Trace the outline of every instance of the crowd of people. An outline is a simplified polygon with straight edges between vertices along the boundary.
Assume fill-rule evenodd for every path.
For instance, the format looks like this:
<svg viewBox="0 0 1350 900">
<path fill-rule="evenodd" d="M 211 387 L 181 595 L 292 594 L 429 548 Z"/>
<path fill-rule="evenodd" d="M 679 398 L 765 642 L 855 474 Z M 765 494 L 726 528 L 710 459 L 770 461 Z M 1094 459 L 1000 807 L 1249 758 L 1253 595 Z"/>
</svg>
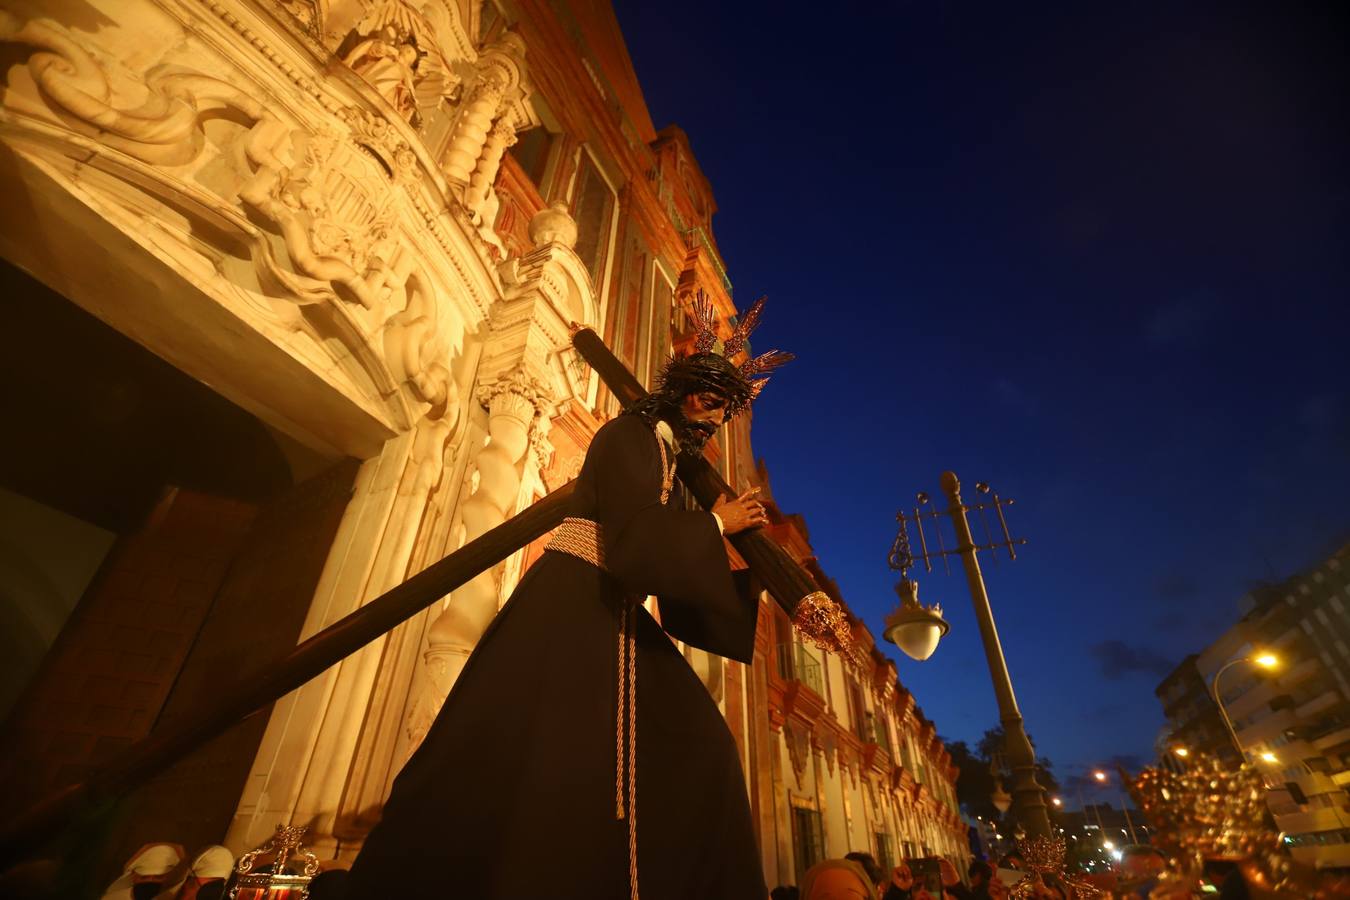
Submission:
<svg viewBox="0 0 1350 900">
<path fill-rule="evenodd" d="M 1010 885 L 1026 877 L 1025 866 L 1015 857 L 1004 858 L 998 868 L 982 860 L 972 862 L 963 880 L 954 864 L 943 858 L 903 861 L 886 873 L 870 853 L 852 851 L 842 858 L 825 860 L 811 867 L 804 875 L 799 886 L 780 886 L 771 891 L 770 900 L 1006 900 L 1010 895 Z M 1034 879 L 1031 886 L 1033 900 L 1069 900 L 1070 894 L 1064 886 L 1051 879 Z"/>
</svg>

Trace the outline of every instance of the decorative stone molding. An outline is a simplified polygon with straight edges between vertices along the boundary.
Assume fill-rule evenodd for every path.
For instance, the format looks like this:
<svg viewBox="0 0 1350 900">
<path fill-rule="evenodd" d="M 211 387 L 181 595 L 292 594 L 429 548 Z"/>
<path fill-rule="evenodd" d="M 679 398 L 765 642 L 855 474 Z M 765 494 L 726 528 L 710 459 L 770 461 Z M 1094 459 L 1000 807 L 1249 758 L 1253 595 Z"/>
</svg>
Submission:
<svg viewBox="0 0 1350 900">
<path fill-rule="evenodd" d="M 557 201 L 535 215 L 529 223 L 529 236 L 536 246 L 556 244 L 570 250 L 574 248 L 578 235 L 577 225 L 568 212 L 566 202 Z"/>
<path fill-rule="evenodd" d="M 586 406 L 590 390 L 590 371 L 570 364 L 575 354 L 570 348 L 570 326 L 575 323 L 595 325 L 598 321 L 598 307 L 586 268 L 573 251 L 558 239 L 539 244 L 525 256 L 507 261 L 498 270 L 504 286 L 504 298 L 491 310 L 490 321 L 493 337 L 484 355 L 485 372 L 510 371 L 521 367 L 546 373 L 557 398 L 573 397 Z M 542 238 L 567 238 L 570 220 L 561 210 L 552 208 L 540 212 L 534 219 L 544 221 L 530 230 Z"/>
<path fill-rule="evenodd" d="M 138 105 L 119 105 L 106 70 L 93 54 L 62 25 L 50 19 L 23 21 L 0 9 L 0 42 L 35 47 L 25 66 L 52 112 L 77 133 L 98 138 L 99 142 L 147 163 L 168 166 L 185 164 L 200 154 L 205 138 L 198 124 L 201 103 L 219 100 L 237 108 L 256 121 L 266 116 L 262 105 L 228 83 L 194 72 L 175 72 L 157 66 L 139 80 L 147 99 Z"/>
<path fill-rule="evenodd" d="M 319 0 L 279 0 L 278 5 L 282 11 L 289 15 L 305 34 L 318 42 L 322 37 L 324 7 Z"/>
<path fill-rule="evenodd" d="M 137 173 L 134 191 L 158 180 L 153 190 L 197 211 L 217 232 L 234 230 L 230 240 L 248 247 L 259 284 L 273 298 L 306 308 L 299 321 L 280 309 L 272 317 L 289 330 L 310 330 L 318 347 L 331 348 L 334 336 L 344 345 L 340 365 L 357 365 L 379 404 L 391 403 L 394 422 L 408 428 L 426 409 L 443 410 L 450 399 L 447 371 L 450 350 L 436 339 L 442 318 L 430 278 L 406 251 L 398 224 L 404 208 L 401 186 L 415 178 L 417 157 L 380 116 L 356 107 L 339 108 L 332 127 L 304 128 L 285 120 L 245 88 L 218 77 L 176 65 L 155 65 L 142 75 L 118 70 L 115 81 L 101 60 L 114 56 L 86 44 L 52 19 L 24 21 L 0 11 L 0 41 L 34 47 L 25 67 L 48 111 L 67 128 L 148 167 Z M 205 122 L 223 111 L 242 127 L 233 145 L 216 145 L 208 140 Z M 10 107 L 25 100 L 12 94 L 5 99 L 7 132 L 21 138 L 30 119 L 12 114 Z M 213 181 L 192 180 L 193 171 L 210 165 Z M 130 80 L 143 95 L 131 100 Z M 206 183 L 222 193 L 203 191 Z M 226 176 L 222 164 L 235 170 Z"/>
<path fill-rule="evenodd" d="M 841 748 L 840 753 L 840 763 L 842 767 L 847 773 L 849 777 L 850 783 L 855 790 L 858 788 L 859 780 L 859 763 L 857 757 L 852 751 Z"/>
<path fill-rule="evenodd" d="M 342 107 L 337 103 L 311 79 L 302 72 L 276 48 L 231 11 L 222 0 L 202 0 L 212 14 L 222 21 L 312 100 L 331 113 L 337 114 Z"/>
<path fill-rule="evenodd" d="M 819 743 L 831 778 L 835 775 L 839 748 L 837 739 L 832 729 L 825 728 L 819 738 Z"/>
<path fill-rule="evenodd" d="M 529 436 L 531 455 L 535 470 L 542 473 L 548 469 L 552 462 L 555 449 L 548 436 L 551 428 L 551 420 L 545 416 L 541 416 L 535 420 Z"/>
<path fill-rule="evenodd" d="M 416 155 L 385 118 L 367 109 L 354 106 L 340 110 L 339 117 L 350 129 L 352 139 L 360 149 L 369 154 L 384 167 L 394 183 L 407 184 L 416 177 L 417 160 Z"/>
<path fill-rule="evenodd" d="M 498 173 L 503 156 L 508 148 L 517 142 L 511 116 L 507 114 L 500 117 L 487 134 L 482 151 L 469 178 L 469 183 L 465 191 L 465 205 L 475 215 L 480 217 Z"/>
<path fill-rule="evenodd" d="M 895 693 L 898 674 L 894 664 L 889 660 L 885 660 L 874 666 L 874 676 L 872 686 L 874 695 L 878 701 L 878 708 L 886 708 L 890 706 Z"/>
<path fill-rule="evenodd" d="M 515 132 L 540 124 L 527 100 L 530 90 L 526 76 L 524 42 L 515 32 L 507 31 L 478 57 L 466 78 L 469 86 L 457 110 L 447 146 L 441 160 L 443 174 L 460 196 L 473 224 L 479 228 L 484 241 L 505 257 L 506 246 L 492 228 L 501 204 L 493 189 L 506 149 L 516 142 Z"/>
<path fill-rule="evenodd" d="M 798 724 L 790 722 L 783 727 L 783 734 L 786 744 L 793 773 L 798 789 L 804 789 L 804 777 L 809 757 L 811 740 L 809 731 L 804 727 Z"/>
<path fill-rule="evenodd" d="M 467 183 L 476 165 L 485 143 L 492 121 L 505 94 L 506 86 L 503 78 L 495 73 L 485 73 L 477 81 L 460 111 L 445 155 L 442 161 L 442 171 L 451 182 L 462 185 Z"/>
</svg>

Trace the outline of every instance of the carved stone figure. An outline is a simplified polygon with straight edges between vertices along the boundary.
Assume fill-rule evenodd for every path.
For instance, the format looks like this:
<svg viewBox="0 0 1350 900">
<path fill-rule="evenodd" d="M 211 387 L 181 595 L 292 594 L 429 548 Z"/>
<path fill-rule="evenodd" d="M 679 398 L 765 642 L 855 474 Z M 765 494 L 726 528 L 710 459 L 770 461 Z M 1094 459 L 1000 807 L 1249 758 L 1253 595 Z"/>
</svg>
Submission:
<svg viewBox="0 0 1350 900">
<path fill-rule="evenodd" d="M 413 125 L 418 124 L 416 89 L 418 74 L 419 51 L 411 36 L 402 35 L 391 25 L 386 25 L 377 32 L 356 44 L 343 59 L 345 63 L 374 87 L 398 114 Z"/>
</svg>

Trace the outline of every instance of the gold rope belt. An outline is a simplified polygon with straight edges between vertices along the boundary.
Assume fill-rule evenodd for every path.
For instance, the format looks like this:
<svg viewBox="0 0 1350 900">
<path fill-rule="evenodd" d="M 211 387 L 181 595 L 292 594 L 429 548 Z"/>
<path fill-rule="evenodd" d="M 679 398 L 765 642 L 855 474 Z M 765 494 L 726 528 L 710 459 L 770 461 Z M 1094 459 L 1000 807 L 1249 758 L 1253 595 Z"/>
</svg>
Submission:
<svg viewBox="0 0 1350 900">
<path fill-rule="evenodd" d="M 607 571 L 604 559 L 604 549 L 599 525 L 594 521 L 582 518 L 566 517 L 544 549 L 563 553 L 579 558 L 595 566 L 603 571 Z"/>
</svg>

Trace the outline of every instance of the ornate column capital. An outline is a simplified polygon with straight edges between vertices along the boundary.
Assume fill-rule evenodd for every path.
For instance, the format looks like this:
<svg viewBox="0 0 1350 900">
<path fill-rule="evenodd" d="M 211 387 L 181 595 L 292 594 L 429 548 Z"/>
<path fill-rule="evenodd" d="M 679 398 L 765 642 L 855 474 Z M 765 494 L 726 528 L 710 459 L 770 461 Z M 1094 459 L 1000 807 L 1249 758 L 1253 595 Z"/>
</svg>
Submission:
<svg viewBox="0 0 1350 900">
<path fill-rule="evenodd" d="M 531 427 L 539 418 L 546 418 L 551 411 L 555 398 L 554 392 L 547 381 L 534 376 L 522 368 L 511 371 L 479 385 L 475 391 L 475 398 L 492 417 L 505 416 L 515 419 L 526 427 Z"/>
<path fill-rule="evenodd" d="M 517 143 L 516 127 L 514 117 L 511 113 L 507 112 L 500 116 L 493 125 L 488 135 L 490 144 L 499 145 L 504 148 L 510 147 Z"/>
</svg>

